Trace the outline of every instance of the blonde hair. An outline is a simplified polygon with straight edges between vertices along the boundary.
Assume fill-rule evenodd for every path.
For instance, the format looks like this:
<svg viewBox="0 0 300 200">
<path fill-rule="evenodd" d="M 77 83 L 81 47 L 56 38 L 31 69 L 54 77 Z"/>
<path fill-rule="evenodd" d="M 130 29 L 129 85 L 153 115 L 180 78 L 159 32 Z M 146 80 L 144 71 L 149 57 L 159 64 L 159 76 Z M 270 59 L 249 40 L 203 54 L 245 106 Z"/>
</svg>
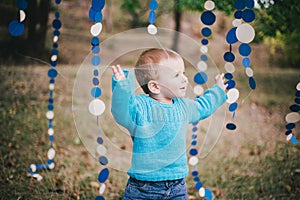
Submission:
<svg viewBox="0 0 300 200">
<path fill-rule="evenodd" d="M 167 49 L 163 49 L 153 48 L 145 51 L 140 55 L 135 65 L 135 75 L 137 80 L 139 84 L 142 88 L 145 93 L 149 95 L 150 91 L 148 87 L 148 82 L 151 80 L 156 80 L 158 77 L 158 71 L 159 65 L 162 61 L 170 59 L 170 58 L 175 59 L 182 59 L 180 55 L 174 51 Z"/>
</svg>

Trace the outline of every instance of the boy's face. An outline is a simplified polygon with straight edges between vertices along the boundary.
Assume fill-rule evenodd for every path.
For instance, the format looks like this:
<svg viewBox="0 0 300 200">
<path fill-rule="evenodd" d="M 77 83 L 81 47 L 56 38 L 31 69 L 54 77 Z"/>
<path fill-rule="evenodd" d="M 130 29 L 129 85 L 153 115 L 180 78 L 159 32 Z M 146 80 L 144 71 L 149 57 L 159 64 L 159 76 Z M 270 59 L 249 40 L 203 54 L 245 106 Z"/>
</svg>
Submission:
<svg viewBox="0 0 300 200">
<path fill-rule="evenodd" d="M 188 79 L 185 75 L 185 68 L 183 59 L 179 58 L 170 58 L 167 60 L 161 61 L 159 67 L 158 73 L 159 77 L 157 81 L 160 89 L 160 96 L 163 97 L 171 98 L 178 97 L 184 97 L 186 93 L 188 83 Z"/>
</svg>

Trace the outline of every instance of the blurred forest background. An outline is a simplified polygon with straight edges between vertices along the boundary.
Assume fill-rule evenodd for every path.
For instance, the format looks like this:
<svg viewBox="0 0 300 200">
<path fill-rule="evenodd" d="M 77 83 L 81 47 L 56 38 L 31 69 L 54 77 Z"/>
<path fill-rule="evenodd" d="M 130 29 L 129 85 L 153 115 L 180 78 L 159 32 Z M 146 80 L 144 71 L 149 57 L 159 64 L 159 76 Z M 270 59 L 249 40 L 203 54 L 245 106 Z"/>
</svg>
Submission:
<svg viewBox="0 0 300 200">
<path fill-rule="evenodd" d="M 27 169 L 31 163 L 39 163 L 45 159 L 48 146 L 47 121 L 44 115 L 47 107 L 48 89 L 48 80 L 47 73 L 52 44 L 53 31 L 51 25 L 56 7 L 54 1 L 46 0 L 27 0 L 28 6 L 24 34 L 19 37 L 12 37 L 8 31 L 8 23 L 18 17 L 17 0 L 0 0 L 0 93 L 0 148 L 1 152 L 0 199 L 92 199 L 98 194 L 97 176 L 100 166 L 81 143 L 76 131 L 72 117 L 72 91 L 74 80 L 78 68 L 90 52 L 90 28 L 92 24 L 88 17 L 88 11 L 91 5 L 91 0 L 63 0 L 59 6 L 60 18 L 62 22 L 61 34 L 58 44 L 59 55 L 58 66 L 61 77 L 56 82 L 55 108 L 56 118 L 55 128 L 58 134 L 55 138 L 57 153 L 55 170 L 43 172 L 44 180 L 40 182 L 26 176 Z M 204 185 L 212 189 L 217 199 L 300 199 L 300 159 L 299 146 L 286 141 L 284 116 L 290 112 L 289 107 L 295 100 L 295 87 L 299 81 L 300 70 L 300 28 L 299 24 L 300 8 L 299 2 L 295 0 L 259 0 L 255 9 L 256 19 L 251 25 L 257 30 L 255 40 L 251 44 L 252 50 L 251 61 L 258 87 L 245 102 L 241 102 L 237 118 L 238 131 L 232 132 L 224 131 L 214 151 L 199 164 L 200 176 Z M 177 30 L 200 42 L 202 25 L 199 19 L 205 0 L 159 0 L 156 25 L 159 27 Z M 147 26 L 148 6 L 149 0 L 107 0 L 104 12 L 103 30 L 100 36 L 102 41 L 116 34 L 129 29 Z M 212 27 L 213 35 L 210 39 L 209 49 L 216 65 L 223 71 L 223 54 L 228 47 L 225 40 L 226 34 L 231 27 L 235 9 L 233 8 L 234 0 L 215 1 L 217 20 Z M 105 194 L 107 199 L 121 199 L 127 178 L 126 173 L 112 170 Z M 240 88 L 248 88 L 243 69 L 236 72 L 237 82 Z M 190 200 L 199 198 L 199 194 L 193 187 L 192 176 L 188 180 Z M 124 143 L 120 148 L 129 149 L 131 144 Z M 136 60 L 126 60 L 127 65 L 132 65 Z M 298 123 L 295 135 L 300 139 Z M 174 49 L 176 46 L 176 39 L 174 35 Z M 246 96 L 248 91 L 240 92 Z"/>
</svg>

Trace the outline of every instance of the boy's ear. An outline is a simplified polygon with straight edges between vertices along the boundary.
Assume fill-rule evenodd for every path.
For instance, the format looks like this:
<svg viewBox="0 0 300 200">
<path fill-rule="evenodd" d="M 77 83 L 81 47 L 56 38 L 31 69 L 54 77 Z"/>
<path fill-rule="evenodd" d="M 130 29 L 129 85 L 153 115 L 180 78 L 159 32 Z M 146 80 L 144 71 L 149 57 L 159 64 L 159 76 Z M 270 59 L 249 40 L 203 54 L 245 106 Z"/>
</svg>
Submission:
<svg viewBox="0 0 300 200">
<path fill-rule="evenodd" d="M 155 94 L 159 94 L 160 93 L 160 89 L 158 84 L 159 83 L 153 80 L 150 80 L 148 83 L 148 89 L 149 89 L 151 93 Z"/>
</svg>

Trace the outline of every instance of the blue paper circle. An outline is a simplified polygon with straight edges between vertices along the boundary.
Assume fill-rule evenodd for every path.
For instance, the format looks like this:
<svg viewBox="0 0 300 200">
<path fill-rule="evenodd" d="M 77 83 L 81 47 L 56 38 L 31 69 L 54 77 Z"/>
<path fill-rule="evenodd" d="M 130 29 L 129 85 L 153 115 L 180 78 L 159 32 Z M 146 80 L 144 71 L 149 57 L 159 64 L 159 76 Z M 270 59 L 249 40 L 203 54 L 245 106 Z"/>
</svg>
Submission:
<svg viewBox="0 0 300 200">
<path fill-rule="evenodd" d="M 231 130 L 235 130 L 236 129 L 236 125 L 233 123 L 228 123 L 226 126 L 227 129 Z"/>
<path fill-rule="evenodd" d="M 93 66 L 98 66 L 100 64 L 101 60 L 100 56 L 96 55 L 97 56 L 93 56 L 91 60 Z"/>
<path fill-rule="evenodd" d="M 58 19 L 54 19 L 56 20 L 53 20 L 52 24 L 53 28 L 58 30 L 59 29 L 60 29 L 62 25 L 60 20 Z"/>
<path fill-rule="evenodd" d="M 238 43 L 238 40 L 236 36 L 236 33 L 237 27 L 232 28 L 228 33 L 227 32 L 226 39 L 227 43 L 232 44 L 236 43 L 237 41 Z"/>
<path fill-rule="evenodd" d="M 154 11 L 150 11 L 148 18 L 148 20 L 150 24 L 154 24 L 156 19 L 156 15 Z"/>
<path fill-rule="evenodd" d="M 57 43 L 53 43 L 53 48 L 57 49 L 58 48 L 58 44 Z"/>
<path fill-rule="evenodd" d="M 54 30 L 53 33 L 54 36 L 60 36 L 60 31 L 58 30 Z"/>
<path fill-rule="evenodd" d="M 47 110 L 53 110 L 54 108 L 53 104 L 49 104 L 47 108 L 49 109 Z"/>
<path fill-rule="evenodd" d="M 196 183 L 194 188 L 197 190 L 198 190 L 203 186 L 201 182 L 198 182 Z"/>
<path fill-rule="evenodd" d="M 98 137 L 97 140 L 98 145 L 99 144 L 103 144 L 103 140 L 102 137 Z"/>
<path fill-rule="evenodd" d="M 92 81 L 94 83 L 92 84 L 96 86 L 99 85 L 99 81 L 98 78 L 94 77 Z"/>
<path fill-rule="evenodd" d="M 207 25 L 211 25 L 215 22 L 216 18 L 215 14 L 213 12 L 209 11 L 206 11 L 202 13 L 201 16 L 201 20 L 203 24 Z"/>
<path fill-rule="evenodd" d="M 230 104 L 229 109 L 230 112 L 233 112 L 237 109 L 238 105 L 235 101 L 234 103 Z"/>
<path fill-rule="evenodd" d="M 53 98 L 49 98 L 48 102 L 51 104 L 54 102 Z"/>
<path fill-rule="evenodd" d="M 94 199 L 97 200 L 104 200 L 106 199 L 102 196 L 98 196 Z"/>
<path fill-rule="evenodd" d="M 253 10 L 249 9 L 244 9 L 246 10 L 242 11 L 242 18 L 245 22 L 249 22 L 248 23 L 253 21 L 255 18 L 255 12 Z"/>
<path fill-rule="evenodd" d="M 103 18 L 102 12 L 96 12 L 94 18 L 95 22 L 101 22 Z"/>
<path fill-rule="evenodd" d="M 98 76 L 99 74 L 98 70 L 96 68 L 93 72 L 94 76 Z"/>
<path fill-rule="evenodd" d="M 292 133 L 292 130 L 287 130 L 285 133 L 285 135 L 288 135 Z"/>
<path fill-rule="evenodd" d="M 54 135 L 53 135 L 49 136 L 50 143 L 51 142 L 55 141 L 54 140 Z"/>
<path fill-rule="evenodd" d="M 98 87 L 93 87 L 91 90 L 91 96 L 95 98 L 96 98 L 100 97 L 102 92 L 100 88 Z"/>
<path fill-rule="evenodd" d="M 106 168 L 104 169 L 100 172 L 98 176 L 98 180 L 100 183 L 104 183 L 107 179 L 109 175 L 109 170 Z"/>
<path fill-rule="evenodd" d="M 198 84 L 203 84 L 207 82 L 208 78 L 206 73 L 204 72 L 198 72 L 194 77 L 194 82 Z"/>
<path fill-rule="evenodd" d="M 234 80 L 230 80 L 225 83 L 229 85 L 225 88 L 228 90 L 229 90 L 235 87 L 236 83 Z"/>
<path fill-rule="evenodd" d="M 14 21 L 11 21 L 8 28 L 11 35 L 14 36 L 19 36 L 23 34 L 25 28 L 23 23 L 21 23 L 17 20 L 12 20 Z"/>
<path fill-rule="evenodd" d="M 250 58 L 246 57 L 244 59 L 243 57 L 242 64 L 244 67 L 249 67 L 251 63 L 250 60 Z"/>
<path fill-rule="evenodd" d="M 48 76 L 51 78 L 55 78 L 57 75 L 58 74 L 56 69 L 52 68 L 48 70 Z"/>
<path fill-rule="evenodd" d="M 17 7 L 21 10 L 26 10 L 28 6 L 28 4 L 26 0 L 18 0 L 17 3 Z"/>
<path fill-rule="evenodd" d="M 239 51 L 240 55 L 245 56 L 249 56 L 252 50 L 249 44 L 243 43 L 239 46 Z"/>
<path fill-rule="evenodd" d="M 193 127 L 192 130 L 192 132 L 197 132 L 198 130 L 198 128 L 197 127 Z"/>
<path fill-rule="evenodd" d="M 204 27 L 201 31 L 202 35 L 205 37 L 209 37 L 210 36 L 212 32 L 210 28 L 206 27 Z"/>
<path fill-rule="evenodd" d="M 290 106 L 290 110 L 294 112 L 298 112 L 300 110 L 300 106 L 296 104 Z"/>
<path fill-rule="evenodd" d="M 51 55 L 58 55 L 58 53 L 59 53 L 57 49 L 52 49 L 51 53 L 53 54 Z"/>
<path fill-rule="evenodd" d="M 94 47 L 95 46 L 99 45 L 100 41 L 98 37 L 93 37 L 91 41 L 91 43 Z"/>
<path fill-rule="evenodd" d="M 242 17 L 242 11 L 239 10 L 234 13 L 234 17 L 237 19 L 241 19 Z"/>
<path fill-rule="evenodd" d="M 195 177 L 192 179 L 196 182 L 200 182 L 200 178 L 199 177 Z"/>
<path fill-rule="evenodd" d="M 193 171 L 192 174 L 192 176 L 198 176 L 199 172 L 198 174 L 198 171 Z"/>
<path fill-rule="evenodd" d="M 51 78 L 49 82 L 50 83 L 55 83 L 55 79 Z"/>
<path fill-rule="evenodd" d="M 233 77 L 234 76 L 230 73 L 225 73 L 224 77 L 229 80 L 231 80 Z"/>
<path fill-rule="evenodd" d="M 238 9 L 236 10 L 241 10 L 245 8 L 246 4 L 245 6 L 245 0 L 236 0 L 234 4 L 234 8 Z"/>
<path fill-rule="evenodd" d="M 92 9 L 96 11 L 100 11 L 104 8 L 105 4 L 105 0 L 92 0 Z"/>
<path fill-rule="evenodd" d="M 100 51 L 100 47 L 98 46 L 94 46 L 92 47 L 92 51 L 94 54 L 98 54 Z"/>
<path fill-rule="evenodd" d="M 295 103 L 300 104 L 300 98 L 295 98 Z"/>
<path fill-rule="evenodd" d="M 201 55 L 200 59 L 203 61 L 207 61 L 208 59 L 207 55 L 203 54 L 204 55 Z"/>
<path fill-rule="evenodd" d="M 61 2 L 61 0 L 55 0 L 56 4 L 60 4 Z"/>
<path fill-rule="evenodd" d="M 295 128 L 295 123 L 289 123 L 286 125 L 286 129 L 289 129 L 290 130 Z"/>
<path fill-rule="evenodd" d="M 295 94 L 296 97 L 300 97 L 300 91 L 297 91 Z"/>
<path fill-rule="evenodd" d="M 245 5 L 246 7 L 251 9 L 254 8 L 255 3 L 254 0 L 245 0 Z"/>
<path fill-rule="evenodd" d="M 60 18 L 60 13 L 59 12 L 55 12 L 55 18 L 58 19 Z"/>
<path fill-rule="evenodd" d="M 197 134 L 192 134 L 192 139 L 196 139 L 197 138 Z"/>
<path fill-rule="evenodd" d="M 152 10 L 156 10 L 158 7 L 158 3 L 154 0 L 152 0 L 149 4 L 149 8 Z"/>
<path fill-rule="evenodd" d="M 234 54 L 230 52 L 226 52 L 224 55 L 224 60 L 227 62 L 232 62 L 236 59 L 235 58 Z"/>
<path fill-rule="evenodd" d="M 57 62 L 55 61 L 51 61 L 50 64 L 52 67 L 56 67 L 57 66 Z"/>
<path fill-rule="evenodd" d="M 198 153 L 197 149 L 191 149 L 189 153 L 190 153 L 191 156 L 196 156 Z"/>
<path fill-rule="evenodd" d="M 213 195 L 212 191 L 206 188 L 205 191 L 205 199 L 208 200 L 212 200 L 213 199 Z"/>
<path fill-rule="evenodd" d="M 96 12 L 93 8 L 92 10 L 92 6 L 89 10 L 89 18 L 91 22 L 96 22 L 95 17 L 95 16 L 97 12 L 97 10 Z"/>
<path fill-rule="evenodd" d="M 204 45 L 207 45 L 208 44 L 208 40 L 206 39 L 202 39 L 201 43 Z"/>
<path fill-rule="evenodd" d="M 249 80 L 249 85 L 252 90 L 256 89 L 256 83 L 254 78 L 252 77 L 250 77 Z"/>
<path fill-rule="evenodd" d="M 197 144 L 197 140 L 196 142 L 195 140 L 191 142 L 191 144 L 192 146 L 196 146 Z"/>
<path fill-rule="evenodd" d="M 103 166 L 108 164 L 108 160 L 105 156 L 101 156 L 99 159 L 100 164 L 103 165 Z"/>
</svg>

